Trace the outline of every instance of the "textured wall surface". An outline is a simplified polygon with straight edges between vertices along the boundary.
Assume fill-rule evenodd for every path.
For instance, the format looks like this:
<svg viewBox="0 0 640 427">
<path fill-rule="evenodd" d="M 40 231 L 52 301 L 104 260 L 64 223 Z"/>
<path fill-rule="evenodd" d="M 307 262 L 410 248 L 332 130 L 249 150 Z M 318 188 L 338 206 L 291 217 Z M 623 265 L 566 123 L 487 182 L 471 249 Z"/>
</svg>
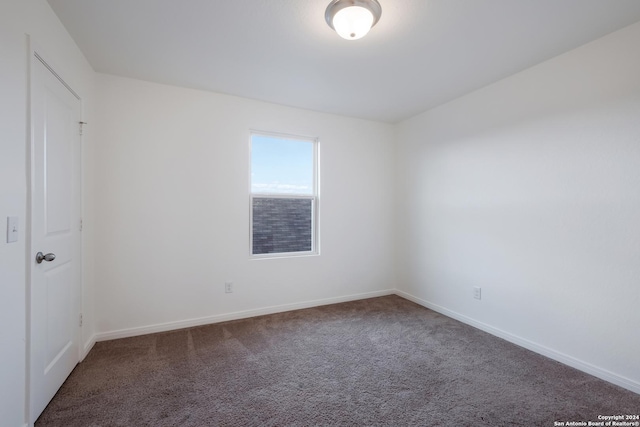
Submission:
<svg viewBox="0 0 640 427">
<path fill-rule="evenodd" d="M 99 332 L 105 333 L 276 306 L 378 292 L 394 288 L 393 249 L 394 236 L 393 174 L 394 129 L 391 125 L 312 112 L 233 97 L 99 74 L 97 79 L 100 137 L 92 192 L 101 196 L 96 203 L 96 222 L 100 224 L 95 243 L 101 249 L 100 263 L 95 265 L 99 285 L 96 300 Z M 252 130 L 318 138 L 320 162 L 319 183 L 319 256 L 252 259 L 250 243 L 250 136 Z M 233 281 L 234 293 L 224 293 L 224 283 Z"/>
<path fill-rule="evenodd" d="M 400 124 L 399 130 L 398 173 L 399 204 L 397 269 L 398 288 L 425 301 L 517 338 L 585 369 L 595 368 L 599 376 L 613 375 L 617 381 L 640 392 L 640 328 L 638 280 L 640 276 L 640 154 L 640 24 L 636 24 Z M 482 287 L 482 300 L 473 299 L 473 286 Z"/>
</svg>

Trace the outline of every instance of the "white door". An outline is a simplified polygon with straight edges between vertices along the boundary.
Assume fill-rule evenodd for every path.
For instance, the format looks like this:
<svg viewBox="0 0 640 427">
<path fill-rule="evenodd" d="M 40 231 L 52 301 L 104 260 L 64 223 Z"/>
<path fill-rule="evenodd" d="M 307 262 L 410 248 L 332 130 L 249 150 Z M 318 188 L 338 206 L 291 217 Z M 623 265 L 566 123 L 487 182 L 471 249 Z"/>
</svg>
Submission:
<svg viewBox="0 0 640 427">
<path fill-rule="evenodd" d="M 30 420 L 35 421 L 79 361 L 80 303 L 81 282 L 80 253 L 80 140 L 79 124 L 81 115 L 79 98 L 39 58 L 37 54 L 32 57 L 31 110 L 32 130 L 31 161 L 31 202 L 30 327 Z M 36 260 L 38 251 L 45 255 L 45 259 Z"/>
</svg>

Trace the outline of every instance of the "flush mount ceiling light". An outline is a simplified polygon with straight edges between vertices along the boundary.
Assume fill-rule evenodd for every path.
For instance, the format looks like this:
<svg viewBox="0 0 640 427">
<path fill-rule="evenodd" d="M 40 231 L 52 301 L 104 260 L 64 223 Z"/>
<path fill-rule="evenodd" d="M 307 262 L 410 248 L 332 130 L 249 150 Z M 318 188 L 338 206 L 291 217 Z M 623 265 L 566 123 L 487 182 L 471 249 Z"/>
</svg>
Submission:
<svg viewBox="0 0 640 427">
<path fill-rule="evenodd" d="M 325 18 L 329 26 L 335 30 L 340 36 L 348 40 L 356 40 L 365 36 L 369 31 L 379 20 L 382 12 L 381 7 L 377 0 L 332 0 L 328 6 L 325 13 Z"/>
</svg>

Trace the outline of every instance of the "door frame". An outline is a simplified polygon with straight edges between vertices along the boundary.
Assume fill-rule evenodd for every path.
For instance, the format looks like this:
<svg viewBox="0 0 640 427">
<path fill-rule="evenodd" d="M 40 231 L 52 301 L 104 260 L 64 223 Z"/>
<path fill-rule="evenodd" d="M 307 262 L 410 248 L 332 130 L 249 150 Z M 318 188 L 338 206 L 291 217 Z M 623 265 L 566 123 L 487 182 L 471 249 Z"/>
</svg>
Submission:
<svg viewBox="0 0 640 427">
<path fill-rule="evenodd" d="M 84 122 L 84 110 L 83 99 L 78 94 L 56 70 L 63 69 L 56 66 L 56 61 L 51 58 L 31 36 L 27 33 L 27 97 L 26 101 L 27 107 L 26 125 L 27 129 L 26 152 L 26 211 L 25 244 L 26 255 L 25 264 L 26 275 L 25 298 L 25 315 L 26 319 L 25 332 L 25 403 L 24 414 L 28 426 L 33 427 L 36 420 L 31 418 L 32 394 L 31 386 L 32 370 L 32 300 L 33 296 L 32 285 L 33 242 L 33 235 L 32 230 L 35 162 L 34 137 L 35 133 L 33 120 L 35 72 L 34 61 L 40 61 L 80 103 L 80 121 Z M 83 313 L 84 275 L 82 257 L 83 249 L 81 233 L 78 240 L 78 264 L 80 281 L 79 288 L 78 302 L 80 313 Z M 78 165 L 79 176 L 77 177 L 79 186 L 77 195 L 80 208 L 80 217 L 82 217 L 83 206 L 82 197 L 83 189 L 82 145 L 83 139 L 80 133 L 80 140 L 78 158 Z M 78 362 L 81 362 L 84 356 L 82 339 L 84 327 L 84 323 L 77 328 L 75 333 L 78 344 Z"/>
</svg>

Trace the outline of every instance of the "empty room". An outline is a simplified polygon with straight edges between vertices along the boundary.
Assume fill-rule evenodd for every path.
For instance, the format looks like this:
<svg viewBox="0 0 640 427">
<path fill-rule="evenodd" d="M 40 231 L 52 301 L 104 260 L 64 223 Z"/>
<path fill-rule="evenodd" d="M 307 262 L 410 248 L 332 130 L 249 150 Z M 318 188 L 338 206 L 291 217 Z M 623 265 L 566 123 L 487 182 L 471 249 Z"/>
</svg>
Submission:
<svg viewBox="0 0 640 427">
<path fill-rule="evenodd" d="M 3 0 L 0 4 L 0 222 L 0 426 L 432 426 L 640 426 L 640 0 Z"/>
</svg>

